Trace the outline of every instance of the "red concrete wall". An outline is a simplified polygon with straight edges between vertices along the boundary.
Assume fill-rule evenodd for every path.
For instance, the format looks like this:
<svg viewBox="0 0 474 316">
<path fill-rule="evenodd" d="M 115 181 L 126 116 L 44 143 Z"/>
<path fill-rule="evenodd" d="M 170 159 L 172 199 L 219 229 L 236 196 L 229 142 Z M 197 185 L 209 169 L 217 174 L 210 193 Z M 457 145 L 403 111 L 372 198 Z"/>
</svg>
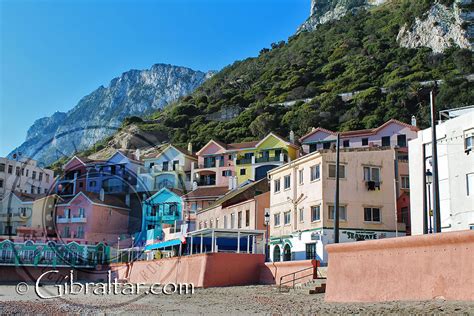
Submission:
<svg viewBox="0 0 474 316">
<path fill-rule="evenodd" d="M 428 235 L 414 236 L 329 245 L 326 248 L 328 252 L 328 274 L 325 300 L 332 302 L 366 302 L 416 300 L 429 300 L 440 297 L 449 300 L 474 300 L 474 231 L 462 231 Z"/>
<path fill-rule="evenodd" d="M 307 269 L 307 270 L 295 274 L 295 278 L 304 277 L 301 279 L 296 281 L 296 284 L 306 282 L 312 280 L 315 275 L 318 264 L 317 260 L 302 260 L 300 261 L 274 262 L 267 262 L 261 265 L 260 264 L 260 269 L 259 284 L 275 284 L 279 285 L 281 276 L 287 275 L 291 273 Z M 292 276 L 287 276 L 282 279 L 282 283 L 292 280 Z M 284 285 L 292 286 L 291 282 Z"/>
<path fill-rule="evenodd" d="M 208 287 L 258 284 L 259 278 L 259 267 L 264 261 L 264 255 L 250 254 L 224 253 L 211 253 L 207 254 L 198 254 L 189 256 L 181 257 L 166 258 L 152 261 L 140 261 L 132 263 L 128 268 L 126 264 L 112 264 L 113 278 L 125 279 L 129 276 L 128 281 L 132 283 L 143 283 L 147 284 L 156 283 L 166 283 L 170 282 L 179 283 L 193 283 L 195 287 Z"/>
</svg>

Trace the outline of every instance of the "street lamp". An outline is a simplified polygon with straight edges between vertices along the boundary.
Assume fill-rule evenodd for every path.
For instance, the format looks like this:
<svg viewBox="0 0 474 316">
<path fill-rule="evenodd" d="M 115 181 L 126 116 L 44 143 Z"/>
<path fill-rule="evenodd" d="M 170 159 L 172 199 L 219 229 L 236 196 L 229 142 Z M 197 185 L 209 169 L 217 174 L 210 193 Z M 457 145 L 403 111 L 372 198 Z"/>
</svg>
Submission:
<svg viewBox="0 0 474 316">
<path fill-rule="evenodd" d="M 266 236 L 265 251 L 265 255 L 266 261 L 269 261 L 269 249 L 268 245 L 269 233 L 269 228 L 270 216 L 269 211 L 266 211 L 264 217 L 264 223 L 266 227 Z"/>
<path fill-rule="evenodd" d="M 426 184 L 428 185 L 428 204 L 429 224 L 429 233 L 432 233 L 432 218 L 431 199 L 431 185 L 433 182 L 433 175 L 429 168 L 425 173 L 426 180 Z"/>
</svg>

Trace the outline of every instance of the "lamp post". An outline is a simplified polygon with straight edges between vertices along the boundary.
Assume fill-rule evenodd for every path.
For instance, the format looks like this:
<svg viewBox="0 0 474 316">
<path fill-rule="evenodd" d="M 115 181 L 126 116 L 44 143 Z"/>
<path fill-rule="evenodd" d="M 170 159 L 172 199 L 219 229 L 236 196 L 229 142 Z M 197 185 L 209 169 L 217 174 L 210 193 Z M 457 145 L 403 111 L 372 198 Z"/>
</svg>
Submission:
<svg viewBox="0 0 474 316">
<path fill-rule="evenodd" d="M 264 217 L 264 221 L 266 228 L 266 236 L 265 251 L 265 255 L 266 261 L 269 261 L 269 249 L 268 245 L 269 233 L 269 228 L 270 216 L 269 211 L 266 211 Z"/>
<path fill-rule="evenodd" d="M 431 199 L 431 185 L 433 182 L 433 175 L 429 168 L 425 173 L 426 181 L 426 183 L 428 187 L 427 193 L 428 201 L 428 210 L 429 228 L 429 232 L 430 234 L 433 233 L 432 228 L 432 218 Z"/>
<path fill-rule="evenodd" d="M 120 236 L 118 236 L 117 239 L 118 243 L 117 241 L 117 262 L 120 262 Z"/>
</svg>

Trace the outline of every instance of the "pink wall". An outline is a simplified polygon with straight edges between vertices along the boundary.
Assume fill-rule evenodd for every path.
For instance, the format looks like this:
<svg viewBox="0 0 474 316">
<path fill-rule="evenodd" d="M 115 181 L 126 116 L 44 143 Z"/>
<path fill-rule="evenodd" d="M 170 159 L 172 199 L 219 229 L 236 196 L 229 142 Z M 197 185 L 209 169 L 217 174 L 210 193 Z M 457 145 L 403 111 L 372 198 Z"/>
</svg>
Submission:
<svg viewBox="0 0 474 316">
<path fill-rule="evenodd" d="M 313 279 L 315 275 L 316 271 L 316 267 L 319 266 L 318 262 L 315 260 L 302 260 L 298 261 L 276 262 L 267 262 L 261 265 L 260 266 L 260 277 L 259 284 L 280 284 L 280 278 L 291 273 L 296 272 L 295 277 L 296 278 L 302 277 L 302 279 L 297 280 L 296 284 L 304 283 Z M 292 280 L 292 276 L 287 276 L 282 279 L 282 283 Z M 284 285 L 292 286 L 292 281 Z"/>
<path fill-rule="evenodd" d="M 128 281 L 132 283 L 166 283 L 170 282 L 193 283 L 195 287 L 205 287 L 228 286 L 257 284 L 259 280 L 259 266 L 264 263 L 264 255 L 228 253 L 211 253 L 207 254 L 200 254 L 183 257 L 176 257 L 150 261 L 140 261 L 132 263 L 128 268 L 126 264 L 112 264 L 111 269 L 114 273 L 114 277 L 120 279 L 124 279 L 129 275 Z"/>
<path fill-rule="evenodd" d="M 410 300 L 429 300 L 440 297 L 449 300 L 474 300 L 474 276 L 473 269 L 474 247 L 474 231 L 461 231 L 427 235 L 413 236 L 339 244 L 334 244 L 326 246 L 329 255 L 328 270 L 328 275 L 325 300 L 331 302 L 368 302 Z"/>
</svg>

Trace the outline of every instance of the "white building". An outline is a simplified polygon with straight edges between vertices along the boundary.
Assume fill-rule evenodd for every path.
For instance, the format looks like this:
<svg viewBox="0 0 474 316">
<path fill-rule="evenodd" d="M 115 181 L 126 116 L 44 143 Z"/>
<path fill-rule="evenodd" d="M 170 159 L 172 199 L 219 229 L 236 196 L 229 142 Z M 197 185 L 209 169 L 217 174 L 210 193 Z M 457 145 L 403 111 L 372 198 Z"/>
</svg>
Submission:
<svg viewBox="0 0 474 316">
<path fill-rule="evenodd" d="M 474 107 L 445 111 L 444 117 L 448 119 L 437 125 L 437 134 L 438 154 L 441 227 L 442 232 L 468 229 L 474 227 L 474 154 L 473 150 L 474 134 Z M 419 137 L 409 142 L 409 158 L 411 217 L 412 235 L 424 234 L 423 212 L 433 205 L 432 185 L 426 185 L 426 199 L 424 199 L 424 181 L 427 169 L 432 171 L 432 163 L 431 128 L 417 132 Z M 427 226 L 429 232 L 429 225 L 433 223 L 433 219 L 426 210 Z"/>
<path fill-rule="evenodd" d="M 8 192 L 0 201 L 0 235 L 13 236 L 17 234 L 17 227 L 31 226 L 33 202 L 39 196 L 30 194 L 14 192 Z"/>
<path fill-rule="evenodd" d="M 1 157 L 0 158 L 0 200 L 9 192 L 13 191 L 31 194 L 44 194 L 49 192 L 50 188 L 54 181 L 54 173 L 52 170 L 40 168 L 36 160 L 22 158 L 18 160 L 13 160 Z"/>
</svg>

